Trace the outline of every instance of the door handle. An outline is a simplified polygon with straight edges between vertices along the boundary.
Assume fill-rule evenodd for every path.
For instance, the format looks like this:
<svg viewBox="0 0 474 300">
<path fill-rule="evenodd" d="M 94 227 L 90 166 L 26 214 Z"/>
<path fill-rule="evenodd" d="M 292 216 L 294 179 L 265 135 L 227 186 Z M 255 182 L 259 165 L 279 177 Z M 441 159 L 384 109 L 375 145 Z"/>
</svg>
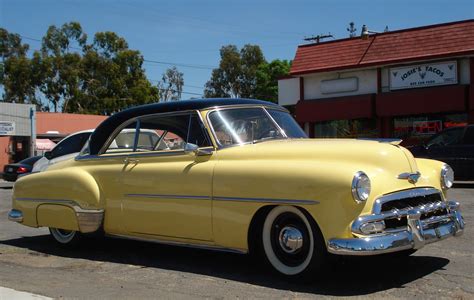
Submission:
<svg viewBox="0 0 474 300">
<path fill-rule="evenodd" d="M 139 160 L 134 158 L 130 158 L 126 157 L 123 161 L 124 164 L 127 165 L 130 163 L 136 164 L 140 161 Z"/>
</svg>

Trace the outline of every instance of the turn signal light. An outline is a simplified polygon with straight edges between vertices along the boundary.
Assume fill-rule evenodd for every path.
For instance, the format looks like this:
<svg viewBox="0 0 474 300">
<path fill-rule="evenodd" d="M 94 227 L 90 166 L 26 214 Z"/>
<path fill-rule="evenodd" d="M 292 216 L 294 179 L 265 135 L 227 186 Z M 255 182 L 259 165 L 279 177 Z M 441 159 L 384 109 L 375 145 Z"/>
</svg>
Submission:
<svg viewBox="0 0 474 300">
<path fill-rule="evenodd" d="M 385 222 L 383 221 L 377 221 L 379 222 L 374 222 L 362 224 L 360 227 L 360 231 L 365 234 L 371 234 L 378 233 L 382 232 L 385 228 Z"/>
</svg>

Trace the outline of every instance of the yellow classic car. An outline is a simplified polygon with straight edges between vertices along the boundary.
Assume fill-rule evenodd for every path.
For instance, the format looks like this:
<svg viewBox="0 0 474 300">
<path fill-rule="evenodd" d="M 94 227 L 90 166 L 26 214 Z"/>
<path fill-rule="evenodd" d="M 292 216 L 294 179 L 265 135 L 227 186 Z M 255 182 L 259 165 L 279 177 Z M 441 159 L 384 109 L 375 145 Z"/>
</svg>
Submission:
<svg viewBox="0 0 474 300">
<path fill-rule="evenodd" d="M 394 143 L 347 139 L 309 139 L 285 109 L 269 102 L 245 99 L 204 99 L 138 106 L 118 113 L 105 120 L 92 134 L 86 147 L 76 158 L 53 165 L 47 171 L 26 176 L 18 180 L 14 187 L 10 220 L 32 227 L 49 227 L 52 237 L 61 244 L 74 244 L 87 233 L 100 231 L 109 236 L 244 253 L 261 253 L 275 270 L 288 277 L 309 276 L 327 263 L 329 254 L 348 255 L 372 255 L 398 252 L 409 254 L 429 243 L 462 233 L 464 226 L 458 203 L 447 199 L 447 191 L 453 184 L 453 171 L 449 166 L 438 161 L 414 158 L 406 149 Z M 141 131 L 156 132 L 157 137 L 152 142 L 142 139 Z M 127 132 L 128 140 L 117 143 L 116 138 L 122 132 Z"/>
</svg>

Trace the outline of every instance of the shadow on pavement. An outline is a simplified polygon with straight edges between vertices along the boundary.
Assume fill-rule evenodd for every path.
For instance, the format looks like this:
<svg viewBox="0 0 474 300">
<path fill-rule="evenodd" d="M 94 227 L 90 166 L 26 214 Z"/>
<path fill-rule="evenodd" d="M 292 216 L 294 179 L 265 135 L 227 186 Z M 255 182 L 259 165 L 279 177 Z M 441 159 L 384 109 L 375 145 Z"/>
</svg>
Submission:
<svg viewBox="0 0 474 300">
<path fill-rule="evenodd" d="M 48 235 L 0 241 L 3 244 L 28 249 L 48 255 L 71 258 L 79 258 L 88 260 L 141 266 L 147 268 L 154 268 L 186 272 L 231 280 L 277 289 L 316 294 L 340 296 L 363 295 L 393 288 L 397 288 L 441 269 L 449 263 L 449 259 L 426 256 L 413 256 L 402 258 L 384 256 L 366 257 L 345 257 L 335 259 L 328 271 L 319 280 L 312 283 L 306 283 L 290 282 L 273 273 L 261 263 L 254 261 L 250 256 L 228 253 L 194 249 L 126 240 L 121 240 L 108 238 L 88 240 L 74 248 L 65 249 L 54 243 Z"/>
</svg>

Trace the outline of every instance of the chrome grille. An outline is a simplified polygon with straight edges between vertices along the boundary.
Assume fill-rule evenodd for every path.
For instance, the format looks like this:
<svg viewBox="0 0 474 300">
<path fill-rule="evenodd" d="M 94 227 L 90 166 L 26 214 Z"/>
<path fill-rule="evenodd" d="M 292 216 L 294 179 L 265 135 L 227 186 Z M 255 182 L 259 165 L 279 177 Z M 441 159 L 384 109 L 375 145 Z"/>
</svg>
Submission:
<svg viewBox="0 0 474 300">
<path fill-rule="evenodd" d="M 421 212 L 420 220 L 426 220 L 428 224 L 430 220 L 442 218 L 448 214 L 448 210 L 440 192 L 426 189 L 427 193 L 421 195 L 415 194 L 411 197 L 394 199 L 394 198 L 384 201 L 379 202 L 380 204 L 380 214 L 384 215 L 386 229 L 397 229 L 407 226 L 407 216 L 409 211 L 415 210 Z M 410 195 L 409 193 L 405 195 Z"/>
</svg>

